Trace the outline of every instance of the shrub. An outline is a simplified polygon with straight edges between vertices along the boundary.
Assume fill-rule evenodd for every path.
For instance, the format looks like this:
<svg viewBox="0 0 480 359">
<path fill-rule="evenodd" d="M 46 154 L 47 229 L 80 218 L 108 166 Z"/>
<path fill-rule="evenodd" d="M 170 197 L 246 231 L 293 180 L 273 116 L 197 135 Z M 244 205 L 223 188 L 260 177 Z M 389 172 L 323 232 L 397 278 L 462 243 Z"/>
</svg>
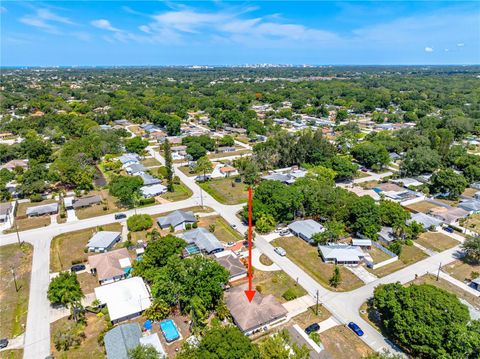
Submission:
<svg viewBox="0 0 480 359">
<path fill-rule="evenodd" d="M 399 241 L 395 241 L 390 244 L 389 243 L 388 249 L 392 252 L 396 254 L 397 256 L 400 255 L 402 248 L 402 246 L 400 242 Z"/>
<path fill-rule="evenodd" d="M 67 323 L 63 326 L 58 330 L 57 330 L 54 336 L 54 342 L 55 348 L 59 351 L 68 351 L 71 347 L 75 347 L 79 345 L 85 337 L 83 330 L 83 326 L 75 323 Z"/>
<path fill-rule="evenodd" d="M 260 285 L 256 285 L 255 289 L 260 293 L 262 293 L 263 289 L 264 288 Z"/>
<path fill-rule="evenodd" d="M 155 202 L 155 198 L 151 197 L 153 198 L 144 198 L 140 199 L 139 204 L 142 205 L 154 204 Z"/>
<path fill-rule="evenodd" d="M 210 224 L 209 227 L 209 231 L 213 233 L 213 231 L 214 233 L 216 228 L 215 224 Z"/>
<path fill-rule="evenodd" d="M 39 194 L 34 194 L 30 197 L 30 201 L 33 202 L 41 202 L 42 200 L 42 196 Z"/>
<path fill-rule="evenodd" d="M 309 334 L 309 337 L 318 345 L 322 344 L 321 343 L 321 339 L 319 333 L 315 332 L 313 332 Z"/>
<path fill-rule="evenodd" d="M 173 183 L 179 185 L 181 182 L 179 177 L 178 176 L 174 176 L 173 179 Z"/>
<path fill-rule="evenodd" d="M 64 219 L 65 217 L 66 219 L 66 213 L 62 212 L 60 214 L 60 218 Z"/>
<path fill-rule="evenodd" d="M 105 205 L 102 207 L 103 211 L 107 211 L 108 210 L 108 206 Z"/>
<path fill-rule="evenodd" d="M 293 300 L 297 298 L 297 294 L 296 294 L 294 289 L 293 288 L 289 288 L 284 292 L 282 296 L 285 300 L 289 301 Z"/>
<path fill-rule="evenodd" d="M 195 222 L 192 224 L 192 228 L 197 228 L 198 226 L 198 224 L 199 223 Z"/>
<path fill-rule="evenodd" d="M 157 175 L 161 176 L 163 178 L 167 177 L 167 168 L 164 166 L 160 166 L 162 167 L 157 168 Z"/>
<path fill-rule="evenodd" d="M 129 230 L 135 232 L 144 230 L 148 229 L 153 226 L 153 221 L 150 215 L 144 214 L 135 214 L 137 215 L 130 216 L 127 220 L 127 225 Z"/>
<path fill-rule="evenodd" d="M 185 226 L 186 231 L 187 230 L 190 230 L 192 227 L 193 226 L 189 223 L 188 222 Z"/>
<path fill-rule="evenodd" d="M 82 258 L 78 258 L 71 261 L 71 263 L 72 265 L 79 264 L 84 262 L 84 259 Z"/>
<path fill-rule="evenodd" d="M 412 246 L 413 245 L 413 241 L 409 239 L 408 238 L 405 242 L 406 245 L 408 246 Z"/>
<path fill-rule="evenodd" d="M 172 225 L 169 227 L 169 231 L 173 233 L 175 230 L 173 226 Z"/>
</svg>

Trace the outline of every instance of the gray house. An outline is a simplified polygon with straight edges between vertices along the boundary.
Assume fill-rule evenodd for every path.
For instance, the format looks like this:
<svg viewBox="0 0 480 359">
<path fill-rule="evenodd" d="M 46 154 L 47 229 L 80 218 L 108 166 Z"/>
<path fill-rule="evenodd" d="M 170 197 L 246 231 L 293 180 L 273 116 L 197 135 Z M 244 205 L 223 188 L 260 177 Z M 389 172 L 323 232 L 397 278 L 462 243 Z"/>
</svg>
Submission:
<svg viewBox="0 0 480 359">
<path fill-rule="evenodd" d="M 160 228 L 164 229 L 168 228 L 172 226 L 175 231 L 185 229 L 185 224 L 192 224 L 196 222 L 196 217 L 192 211 L 187 211 L 177 210 L 165 216 L 157 218 L 157 222 Z"/>
<path fill-rule="evenodd" d="M 105 252 L 111 249 L 115 243 L 116 243 L 120 240 L 121 234 L 120 232 L 101 231 L 94 234 L 89 241 L 86 246 L 88 249 L 88 251 L 95 252 Z"/>
<path fill-rule="evenodd" d="M 215 237 L 215 235 L 204 228 L 196 228 L 180 234 L 177 236 L 183 239 L 190 244 L 194 244 L 202 252 L 207 254 L 211 254 L 220 252 L 224 250 L 222 243 Z"/>
<path fill-rule="evenodd" d="M 129 324 L 125 324 L 115 327 L 107 332 L 104 336 L 104 341 L 107 357 L 109 359 L 128 359 L 128 350 L 132 349 L 139 345 L 139 341 L 142 336 L 140 327 L 138 323 L 133 323 Z"/>
<path fill-rule="evenodd" d="M 287 226 L 293 234 L 297 236 L 310 243 L 314 243 L 313 242 L 312 238 L 314 234 L 323 232 L 325 230 L 323 226 L 319 223 L 311 219 L 301 220 L 293 222 Z"/>
<path fill-rule="evenodd" d="M 45 215 L 50 215 L 58 213 L 58 203 L 50 203 L 52 204 L 48 204 L 37 206 L 27 208 L 26 213 L 29 217 Z"/>
</svg>

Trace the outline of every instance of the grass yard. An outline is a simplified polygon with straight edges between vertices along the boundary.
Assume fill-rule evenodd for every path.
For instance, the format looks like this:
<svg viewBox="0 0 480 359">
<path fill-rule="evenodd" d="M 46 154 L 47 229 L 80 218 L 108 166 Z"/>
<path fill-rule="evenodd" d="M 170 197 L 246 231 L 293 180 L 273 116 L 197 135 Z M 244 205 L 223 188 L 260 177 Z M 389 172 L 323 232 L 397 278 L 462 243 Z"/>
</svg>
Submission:
<svg viewBox="0 0 480 359">
<path fill-rule="evenodd" d="M 191 172 L 190 167 L 186 166 L 179 166 L 178 169 L 187 176 L 192 177 L 197 175 L 197 173 L 193 172 Z"/>
<path fill-rule="evenodd" d="M 352 359 L 357 358 L 362 358 L 373 351 L 351 330 L 345 326 L 339 325 L 319 334 L 323 345 L 328 353 L 335 359 L 341 359 L 348 358 Z"/>
<path fill-rule="evenodd" d="M 214 159 L 227 157 L 238 156 L 242 155 L 251 154 L 251 150 L 245 149 L 239 149 L 233 152 L 213 153 L 208 154 L 208 158 L 210 159 Z"/>
<path fill-rule="evenodd" d="M 332 314 L 320 304 L 318 307 L 318 316 L 316 313 L 316 305 L 309 308 L 304 312 L 298 315 L 293 318 L 294 324 L 297 324 L 303 329 L 310 325 L 314 323 L 318 323 L 329 318 Z"/>
<path fill-rule="evenodd" d="M 451 276 L 463 282 L 472 280 L 480 274 L 480 264 L 472 264 L 465 262 L 461 260 L 457 260 L 443 267 L 442 269 Z"/>
<path fill-rule="evenodd" d="M 478 189 L 472 188 L 468 187 L 470 188 L 466 188 L 464 192 L 462 194 L 463 196 L 472 197 L 476 194 L 475 193 L 479 191 Z"/>
<path fill-rule="evenodd" d="M 107 325 L 104 317 L 98 317 L 93 314 L 87 314 L 87 325 L 84 330 L 86 337 L 77 348 L 71 348 L 67 351 L 57 351 L 54 345 L 54 337 L 56 332 L 65 324 L 69 322 L 68 318 L 63 318 L 51 324 L 51 350 L 53 357 L 61 359 L 85 359 L 83 358 L 96 359 L 105 358 L 104 349 L 105 348 L 98 343 L 98 336 Z"/>
<path fill-rule="evenodd" d="M 95 227 L 72 232 L 65 233 L 55 237 L 52 239 L 50 251 L 50 268 L 51 272 L 57 272 L 68 269 L 71 267 L 73 261 L 83 262 L 87 260 L 89 253 L 84 253 L 84 248 L 91 237 L 95 232 L 101 228 L 105 231 L 115 231 L 122 232 L 122 226 L 118 223 L 112 223 L 99 227 Z"/>
<path fill-rule="evenodd" d="M 375 180 L 371 180 L 373 181 L 367 181 L 359 183 L 359 186 L 365 189 L 371 189 L 375 187 L 379 184 L 379 182 Z"/>
<path fill-rule="evenodd" d="M 471 294 L 463 290 L 457 286 L 441 278 L 437 281 L 435 275 L 428 274 L 414 280 L 414 281 L 410 283 L 421 284 L 428 284 L 433 285 L 453 294 L 462 299 L 466 301 L 475 307 L 480 309 L 480 297 Z"/>
<path fill-rule="evenodd" d="M 208 181 L 200 183 L 199 184 L 203 190 L 204 190 L 208 193 L 219 202 L 221 203 L 230 205 L 243 203 L 247 202 L 248 198 L 248 186 L 244 183 L 237 183 L 233 182 L 233 178 L 226 177 L 228 178 L 215 179 Z M 234 186 L 231 184 L 234 183 Z"/>
<path fill-rule="evenodd" d="M 112 213 L 117 212 L 121 209 L 118 205 L 118 200 L 114 197 L 110 195 L 107 189 L 101 190 L 88 192 L 88 196 L 99 195 L 103 198 L 103 203 L 84 208 L 80 208 L 75 211 L 76 215 L 80 220 L 108 214 Z"/>
<path fill-rule="evenodd" d="M 89 294 L 94 292 L 94 288 L 98 287 L 99 283 L 97 277 L 93 275 L 89 272 L 84 272 L 76 275 L 80 284 L 82 290 L 84 294 Z"/>
<path fill-rule="evenodd" d="M 278 271 L 266 272 L 255 269 L 253 273 L 253 284 L 256 290 L 265 296 L 272 294 L 281 302 L 286 302 L 287 300 L 282 295 L 289 289 L 296 298 L 306 295 L 308 293 L 283 271 Z"/>
<path fill-rule="evenodd" d="M 145 131 L 138 125 L 132 125 L 127 128 L 137 136 L 141 136 L 145 134 Z"/>
<path fill-rule="evenodd" d="M 406 208 L 415 212 L 427 213 L 428 212 L 433 208 L 439 207 L 433 203 L 426 201 L 421 201 L 411 204 L 409 204 Z"/>
<path fill-rule="evenodd" d="M 23 333 L 26 322 L 28 307 L 29 292 L 33 250 L 31 245 L 24 243 L 20 248 L 18 244 L 13 244 L 0 247 L 0 338 L 13 338 Z M 17 283 L 18 291 L 16 290 L 15 283 L 13 279 L 12 268 L 14 269 Z"/>
<path fill-rule="evenodd" d="M 0 359 L 22 359 L 23 357 L 23 349 L 13 349 L 11 350 L 5 350 L 0 352 Z"/>
<path fill-rule="evenodd" d="M 141 164 L 146 167 L 161 166 L 161 163 L 157 160 L 155 158 L 151 157 L 152 158 L 146 158 L 141 161 Z"/>
<path fill-rule="evenodd" d="M 29 202 L 19 203 L 16 212 L 16 217 L 14 226 L 7 232 L 11 232 L 15 231 L 15 225 L 17 225 L 19 231 L 42 227 L 50 225 L 51 222 L 50 215 L 47 215 L 35 217 L 26 217 L 26 212 L 27 208 L 48 204 L 58 202 L 53 199 L 50 199 L 39 202 Z"/>
<path fill-rule="evenodd" d="M 334 268 L 334 264 L 324 263 L 318 253 L 316 247 L 310 245 L 304 241 L 296 237 L 281 237 L 273 241 L 271 245 L 283 247 L 287 253 L 287 257 L 294 262 L 325 287 L 333 291 L 350 291 L 363 285 L 363 282 L 351 272 L 342 266 L 339 266 L 341 275 L 341 284 L 336 288 L 334 288 L 329 285 L 329 280 L 332 276 Z"/>
<path fill-rule="evenodd" d="M 203 227 L 208 229 L 211 224 L 215 224 L 215 229 L 214 234 L 220 241 L 225 243 L 232 242 L 236 242 L 244 238 L 224 220 L 221 216 L 216 215 L 214 216 L 200 217 L 198 223 L 199 227 Z"/>
<path fill-rule="evenodd" d="M 427 257 L 425 253 L 416 247 L 412 245 L 412 246 L 403 245 L 401 253 L 398 260 L 383 267 L 373 270 L 366 268 L 378 277 L 383 277 L 399 270 L 407 266 L 423 259 Z"/>
<path fill-rule="evenodd" d="M 187 199 L 193 195 L 192 191 L 186 186 L 182 183 L 180 184 L 174 184 L 174 192 L 168 192 L 164 194 L 163 193 L 160 197 L 172 202 L 179 201 L 186 199 Z"/>
<path fill-rule="evenodd" d="M 381 250 L 373 246 L 372 247 L 368 252 L 371 256 L 374 262 L 374 263 L 378 263 L 382 262 L 391 258 L 390 256 Z"/>
<path fill-rule="evenodd" d="M 459 244 L 459 242 L 446 235 L 442 233 L 436 232 L 426 232 L 421 234 L 420 234 L 419 238 L 415 241 L 419 244 L 429 249 L 439 252 L 449 249 Z"/>
<path fill-rule="evenodd" d="M 264 254 L 261 254 L 259 259 L 260 263 L 264 265 L 269 266 L 273 264 L 273 262 L 269 257 Z"/>
<path fill-rule="evenodd" d="M 478 233 L 480 233 L 480 214 L 471 214 L 463 223 L 463 227 L 464 227 Z"/>
</svg>

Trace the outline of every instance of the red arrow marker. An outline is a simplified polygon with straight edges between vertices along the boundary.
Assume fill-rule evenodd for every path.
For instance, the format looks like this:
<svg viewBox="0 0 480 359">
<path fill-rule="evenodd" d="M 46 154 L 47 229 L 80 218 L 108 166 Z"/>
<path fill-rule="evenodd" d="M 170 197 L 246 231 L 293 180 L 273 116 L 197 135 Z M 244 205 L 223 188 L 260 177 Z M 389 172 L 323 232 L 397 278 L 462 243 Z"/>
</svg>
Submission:
<svg viewBox="0 0 480 359">
<path fill-rule="evenodd" d="M 249 251 L 248 260 L 248 290 L 245 290 L 245 293 L 249 302 L 251 302 L 256 292 L 255 290 L 252 290 L 252 278 L 253 280 L 252 271 L 252 191 L 251 186 L 248 191 L 248 253 Z"/>
</svg>

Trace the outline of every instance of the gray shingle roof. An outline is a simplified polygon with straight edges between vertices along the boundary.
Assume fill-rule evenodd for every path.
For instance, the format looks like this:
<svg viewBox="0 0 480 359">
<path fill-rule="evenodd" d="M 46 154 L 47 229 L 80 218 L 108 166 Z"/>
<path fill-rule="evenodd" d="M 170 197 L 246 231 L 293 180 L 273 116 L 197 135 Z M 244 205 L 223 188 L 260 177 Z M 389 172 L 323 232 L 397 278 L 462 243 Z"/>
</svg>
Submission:
<svg viewBox="0 0 480 359">
<path fill-rule="evenodd" d="M 143 183 L 145 187 L 146 186 L 157 184 L 160 184 L 162 181 L 159 179 L 147 173 L 143 173 L 143 172 L 138 175 L 143 179 Z"/>
<path fill-rule="evenodd" d="M 185 211 L 177 210 L 165 216 L 157 218 L 157 222 L 161 228 L 166 228 L 171 226 L 175 227 L 185 222 L 190 223 L 196 222 L 195 214 L 191 211 Z"/>
<path fill-rule="evenodd" d="M 204 228 L 197 228 L 180 234 L 177 236 L 183 239 L 189 243 L 194 243 L 200 249 L 208 253 L 212 253 L 214 251 L 220 251 L 224 249 L 224 248 L 220 241 L 210 232 Z"/>
<path fill-rule="evenodd" d="M 289 229 L 296 233 L 301 234 L 307 238 L 311 239 L 313 235 L 324 231 L 324 227 L 319 223 L 311 219 L 306 219 L 308 220 L 301 220 L 293 222 L 287 226 Z"/>
<path fill-rule="evenodd" d="M 418 222 L 420 224 L 426 229 L 427 229 L 432 226 L 436 227 L 442 224 L 442 221 L 436 218 L 420 212 L 421 213 L 418 213 L 412 214 L 411 219 L 407 221 L 407 225 L 414 221 Z"/>
<path fill-rule="evenodd" d="M 102 231 L 95 233 L 89 241 L 86 247 L 99 248 L 105 248 L 109 247 L 112 243 L 116 241 L 121 234 L 120 232 Z"/>
<path fill-rule="evenodd" d="M 101 203 L 102 201 L 102 197 L 99 195 L 93 195 L 95 196 L 90 196 L 81 198 L 77 198 L 79 199 L 73 201 L 73 208 L 79 208 L 89 206 L 95 204 Z"/>
<path fill-rule="evenodd" d="M 129 324 L 125 324 L 115 327 L 106 333 L 104 337 L 104 342 L 107 355 L 107 359 L 128 359 L 128 350 L 134 348 L 139 345 L 139 341 L 142 335 L 140 327 L 138 323 L 133 323 Z"/>
<path fill-rule="evenodd" d="M 51 213 L 56 213 L 58 210 L 58 203 L 50 203 L 52 204 L 48 204 L 32 207 L 27 208 L 26 213 L 28 215 L 41 215 Z"/>
</svg>

